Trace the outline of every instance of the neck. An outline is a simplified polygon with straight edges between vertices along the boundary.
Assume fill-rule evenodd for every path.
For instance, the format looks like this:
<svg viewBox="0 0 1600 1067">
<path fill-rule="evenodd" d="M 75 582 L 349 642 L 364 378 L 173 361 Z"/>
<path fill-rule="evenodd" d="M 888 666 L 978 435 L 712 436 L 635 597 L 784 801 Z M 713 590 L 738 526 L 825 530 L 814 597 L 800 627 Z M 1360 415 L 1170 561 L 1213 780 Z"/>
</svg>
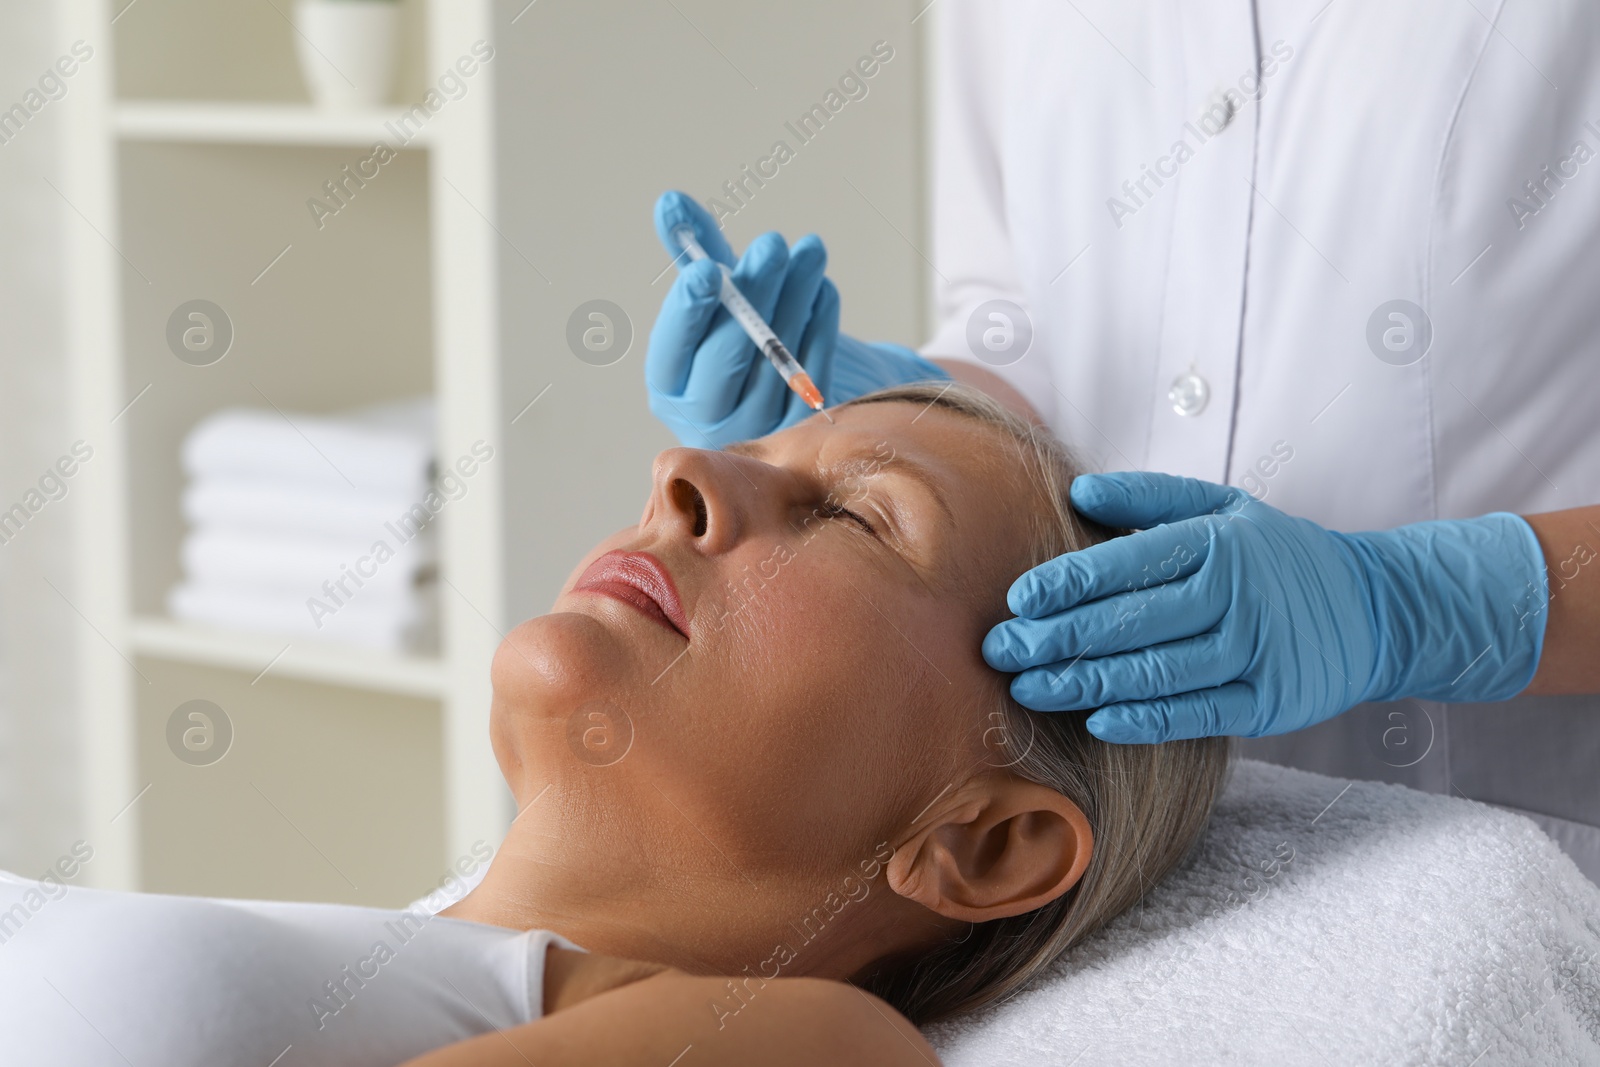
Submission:
<svg viewBox="0 0 1600 1067">
<path fill-rule="evenodd" d="M 812 870 L 743 874 L 723 855 L 714 870 L 695 869 L 690 862 L 663 862 L 665 856 L 697 856 L 703 849 L 642 848 L 610 831 L 588 834 L 547 824 L 559 806 L 551 805 L 541 819 L 526 810 L 514 823 L 481 883 L 462 900 L 441 912 L 449 917 L 512 928 L 552 930 L 594 953 L 658 963 L 699 974 L 850 978 L 883 957 L 915 947 L 929 936 L 926 911 L 890 890 L 879 863 L 872 878 L 845 866 L 832 875 Z"/>
</svg>

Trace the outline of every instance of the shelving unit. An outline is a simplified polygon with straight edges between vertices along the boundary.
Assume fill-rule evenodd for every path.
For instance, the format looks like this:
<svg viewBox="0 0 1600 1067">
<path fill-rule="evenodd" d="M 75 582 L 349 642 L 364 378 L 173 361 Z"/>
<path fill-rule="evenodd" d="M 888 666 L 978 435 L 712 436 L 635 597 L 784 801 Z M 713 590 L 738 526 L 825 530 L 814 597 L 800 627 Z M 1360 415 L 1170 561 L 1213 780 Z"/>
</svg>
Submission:
<svg viewBox="0 0 1600 1067">
<path fill-rule="evenodd" d="M 445 460 L 499 434 L 495 242 L 492 79 L 403 140 L 390 126 L 430 69 L 446 69 L 473 41 L 492 37 L 490 0 L 407 0 L 408 46 L 394 107 L 348 112 L 322 111 L 299 97 L 287 5 L 174 0 L 132 8 L 122 0 L 67 0 L 59 11 L 65 37 L 94 43 L 62 109 L 69 155 L 60 192 L 83 222 L 69 231 L 77 431 L 97 450 L 80 487 L 88 520 L 76 606 L 85 619 L 85 813 L 96 855 L 85 876 L 103 887 L 383 902 L 408 900 L 476 840 L 499 841 L 512 809 L 487 746 L 488 664 L 504 609 L 500 484 L 483 477 L 440 518 L 441 653 L 407 656 L 180 623 L 164 616 L 164 592 L 179 575 L 179 442 L 201 416 L 232 403 L 320 413 L 429 392 L 437 410 L 437 454 Z M 237 339 L 225 359 L 205 369 L 184 365 L 165 349 L 164 319 L 191 298 L 212 299 L 230 315 Z M 223 760 L 196 768 L 172 759 L 161 742 L 167 717 L 186 699 L 211 699 L 230 717 L 236 738 Z M 399 152 L 347 211 L 316 226 L 303 205 L 326 180 L 382 140 Z M 395 834 L 396 811 L 409 808 L 415 833 Z M 354 751 L 314 755 L 332 737 Z M 193 840 L 194 826 L 210 825 L 209 839 Z"/>
<path fill-rule="evenodd" d="M 386 126 L 402 114 L 383 110 L 330 113 L 304 105 L 215 102 L 126 101 L 114 107 L 115 134 L 123 141 L 158 141 L 195 144 L 308 145 L 367 147 L 379 140 L 395 143 L 397 136 Z M 411 134 L 406 147 L 427 147 L 433 139 L 426 125 Z"/>
<path fill-rule="evenodd" d="M 447 694 L 445 662 L 436 658 L 399 656 L 196 626 L 160 617 L 134 617 L 131 626 L 132 646 L 140 655 L 176 663 L 202 664 L 247 673 L 253 682 L 267 674 L 376 692 L 439 700 Z"/>
</svg>

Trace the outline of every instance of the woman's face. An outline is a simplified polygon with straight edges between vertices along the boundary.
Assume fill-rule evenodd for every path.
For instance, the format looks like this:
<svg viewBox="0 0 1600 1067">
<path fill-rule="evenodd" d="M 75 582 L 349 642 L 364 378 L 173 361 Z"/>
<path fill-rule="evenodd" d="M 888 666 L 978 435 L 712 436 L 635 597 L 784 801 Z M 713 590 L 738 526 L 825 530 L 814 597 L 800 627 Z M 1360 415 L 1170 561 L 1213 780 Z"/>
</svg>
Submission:
<svg viewBox="0 0 1600 1067">
<path fill-rule="evenodd" d="M 642 519 L 598 544 L 575 569 L 550 613 L 524 622 L 507 637 L 494 658 L 493 738 L 498 759 L 521 809 L 554 785 L 564 833 L 581 834 L 597 866 L 625 860 L 650 866 L 689 892 L 696 873 L 805 897 L 890 846 L 937 796 L 999 759 L 996 745 L 1003 680 L 980 659 L 982 634 L 1005 615 L 1006 586 L 1027 566 L 1025 488 L 1005 435 L 951 411 L 900 401 L 850 406 L 723 452 L 676 448 L 659 454 Z"/>
</svg>

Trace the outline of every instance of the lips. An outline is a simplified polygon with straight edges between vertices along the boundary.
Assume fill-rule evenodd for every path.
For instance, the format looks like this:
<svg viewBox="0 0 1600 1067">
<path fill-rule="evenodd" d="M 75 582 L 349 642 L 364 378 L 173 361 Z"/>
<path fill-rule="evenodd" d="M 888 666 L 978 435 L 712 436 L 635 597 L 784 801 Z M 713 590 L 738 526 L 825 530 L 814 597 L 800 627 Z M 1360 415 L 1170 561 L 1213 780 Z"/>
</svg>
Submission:
<svg viewBox="0 0 1600 1067">
<path fill-rule="evenodd" d="M 689 624 L 670 576 L 660 561 L 648 553 L 612 551 L 598 558 L 584 572 L 574 587 L 574 592 L 590 592 L 610 597 L 632 606 L 685 639 L 689 640 Z"/>
</svg>

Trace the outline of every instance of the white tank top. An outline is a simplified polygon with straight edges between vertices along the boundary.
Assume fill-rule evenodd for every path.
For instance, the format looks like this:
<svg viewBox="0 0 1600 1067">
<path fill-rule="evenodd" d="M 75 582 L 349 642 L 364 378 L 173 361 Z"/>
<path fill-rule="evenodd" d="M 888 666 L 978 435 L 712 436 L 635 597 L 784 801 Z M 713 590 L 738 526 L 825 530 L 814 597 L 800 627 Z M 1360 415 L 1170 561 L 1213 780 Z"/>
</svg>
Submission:
<svg viewBox="0 0 1600 1067">
<path fill-rule="evenodd" d="M 341 905 L 211 899 L 97 890 L 0 874 L 0 1060 L 35 1067 L 120 1067 L 162 1064 L 166 1067 L 310 1067 L 316 1065 L 391 1067 L 423 1052 L 486 1032 L 530 1022 L 541 1016 L 546 949 L 579 947 L 549 931 L 521 931 L 432 915 L 417 905 L 403 911 Z"/>
</svg>

